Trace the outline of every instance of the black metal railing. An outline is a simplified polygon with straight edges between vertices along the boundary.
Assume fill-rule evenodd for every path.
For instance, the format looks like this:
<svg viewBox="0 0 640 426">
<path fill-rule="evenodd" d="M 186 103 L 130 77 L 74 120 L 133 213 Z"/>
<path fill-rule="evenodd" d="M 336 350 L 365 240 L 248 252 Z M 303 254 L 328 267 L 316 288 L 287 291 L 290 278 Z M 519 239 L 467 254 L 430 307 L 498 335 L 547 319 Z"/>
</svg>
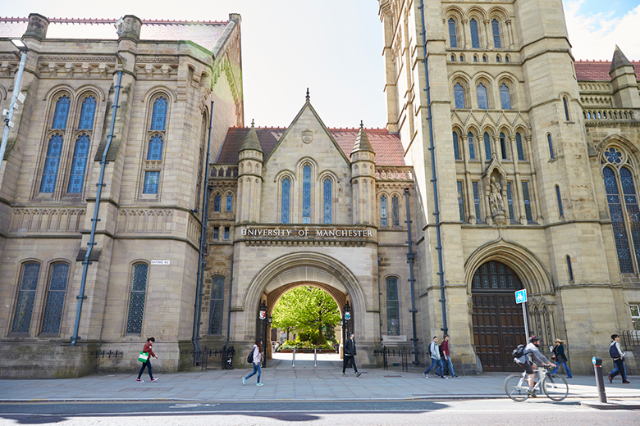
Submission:
<svg viewBox="0 0 640 426">
<path fill-rule="evenodd" d="M 416 359 L 420 352 L 418 351 L 413 351 L 407 348 L 390 349 L 383 346 L 383 348 L 374 350 L 374 356 L 378 357 L 382 356 L 384 370 L 388 370 L 389 361 L 389 357 L 400 357 L 400 361 L 401 367 L 403 372 L 408 372 L 409 362 L 409 357 L 416 354 Z"/>
<path fill-rule="evenodd" d="M 109 350 L 111 351 L 92 351 L 88 353 L 88 357 L 92 357 L 97 359 L 102 358 L 109 358 L 107 359 L 115 358 L 115 359 L 124 357 L 124 353 L 122 351 L 114 350 L 116 351 Z"/>
<path fill-rule="evenodd" d="M 232 364 L 235 351 L 234 347 L 232 346 L 228 348 L 224 347 L 221 349 L 210 349 L 207 347 L 197 351 L 191 350 L 184 350 L 179 353 L 181 357 L 192 357 L 192 365 L 195 367 L 200 366 L 203 371 L 207 370 L 211 359 L 219 357 L 221 362 L 221 368 L 230 370 L 234 369 Z"/>
<path fill-rule="evenodd" d="M 621 332 L 620 337 L 620 341 L 623 351 L 633 351 L 636 347 L 640 346 L 640 330 L 632 330 L 626 331 Z"/>
</svg>

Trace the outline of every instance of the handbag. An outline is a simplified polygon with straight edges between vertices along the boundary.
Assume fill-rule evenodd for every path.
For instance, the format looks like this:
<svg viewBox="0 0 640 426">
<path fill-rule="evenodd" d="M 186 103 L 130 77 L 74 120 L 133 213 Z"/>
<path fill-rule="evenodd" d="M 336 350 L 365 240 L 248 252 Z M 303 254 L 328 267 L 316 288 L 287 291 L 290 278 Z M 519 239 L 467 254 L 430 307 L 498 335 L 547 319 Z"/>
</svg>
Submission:
<svg viewBox="0 0 640 426">
<path fill-rule="evenodd" d="M 138 359 L 140 362 L 145 363 L 147 362 L 149 355 L 149 353 L 141 351 Z"/>
</svg>

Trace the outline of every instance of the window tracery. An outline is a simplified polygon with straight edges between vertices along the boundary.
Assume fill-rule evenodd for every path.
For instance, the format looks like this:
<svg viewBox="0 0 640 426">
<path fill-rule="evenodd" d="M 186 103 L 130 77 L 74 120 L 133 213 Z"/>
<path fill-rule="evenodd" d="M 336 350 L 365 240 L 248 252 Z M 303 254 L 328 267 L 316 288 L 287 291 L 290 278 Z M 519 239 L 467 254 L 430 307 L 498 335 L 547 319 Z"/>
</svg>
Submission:
<svg viewBox="0 0 640 426">
<path fill-rule="evenodd" d="M 323 188 L 323 224 L 332 224 L 332 184 L 331 179 L 328 177 L 324 179 Z"/>
<path fill-rule="evenodd" d="M 450 43 L 450 47 L 455 48 L 453 47 L 458 47 L 457 44 L 456 25 L 456 21 L 452 18 L 451 17 L 448 21 L 449 37 Z"/>
<path fill-rule="evenodd" d="M 163 166 L 163 161 L 164 147 L 166 135 L 166 126 L 168 115 L 168 100 L 165 95 L 161 94 L 156 96 L 152 99 L 153 103 L 147 139 L 148 140 L 146 160 L 143 167 L 144 180 L 142 194 L 157 195 L 159 192 L 160 180 L 160 176 Z"/>
<path fill-rule="evenodd" d="M 281 223 L 285 224 L 289 223 L 290 219 L 289 208 L 290 210 L 290 187 L 291 183 L 289 178 L 285 177 L 282 181 L 281 198 Z"/>
<path fill-rule="evenodd" d="M 399 318 L 399 308 L 398 291 L 397 278 L 393 277 L 386 278 L 387 290 L 387 329 L 388 335 L 400 335 Z"/>
<path fill-rule="evenodd" d="M 311 166 L 308 164 L 303 167 L 303 185 L 302 214 L 303 223 L 307 224 L 310 223 L 311 215 Z"/>
<path fill-rule="evenodd" d="M 222 326 L 224 303 L 224 296 L 225 278 L 222 276 L 213 276 L 211 282 L 211 296 L 209 310 L 209 327 L 208 334 L 215 335 L 222 334 Z"/>
<path fill-rule="evenodd" d="M 501 48 L 501 41 L 499 23 L 497 19 L 493 19 L 492 22 L 492 30 L 493 34 L 494 46 L 496 48 Z"/>
<path fill-rule="evenodd" d="M 126 333 L 129 334 L 141 334 L 147 285 L 148 271 L 148 265 L 144 263 L 139 263 L 134 266 L 131 290 Z"/>
<path fill-rule="evenodd" d="M 480 47 L 478 30 L 478 24 L 475 18 L 470 19 L 470 28 L 472 43 L 472 47 L 474 48 L 478 48 Z"/>
<path fill-rule="evenodd" d="M 42 333 L 59 334 L 61 324 L 69 272 L 69 264 L 65 263 L 54 263 L 52 269 L 44 313 L 42 329 Z"/>
<path fill-rule="evenodd" d="M 23 265 L 18 296 L 12 329 L 12 333 L 29 333 L 34 304 L 40 268 L 40 264 L 36 262 L 30 262 Z"/>
</svg>

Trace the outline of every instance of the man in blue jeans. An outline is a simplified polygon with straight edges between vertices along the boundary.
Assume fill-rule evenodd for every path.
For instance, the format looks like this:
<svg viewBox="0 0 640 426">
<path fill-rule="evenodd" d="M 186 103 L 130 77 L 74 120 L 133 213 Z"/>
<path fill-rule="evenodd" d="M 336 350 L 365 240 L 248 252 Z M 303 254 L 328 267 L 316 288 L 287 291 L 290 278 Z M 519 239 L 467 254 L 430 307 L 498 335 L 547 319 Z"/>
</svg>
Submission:
<svg viewBox="0 0 640 426">
<path fill-rule="evenodd" d="M 450 335 L 446 334 L 443 341 L 441 345 L 441 349 L 444 356 L 444 360 L 442 360 L 443 364 L 446 362 L 448 363 L 449 371 L 451 375 L 451 377 L 458 377 L 455 373 L 453 367 L 450 357 L 449 348 L 449 336 Z"/>
<path fill-rule="evenodd" d="M 436 375 L 442 377 L 440 378 L 446 379 L 443 373 L 443 363 L 440 354 L 438 344 L 438 337 L 434 336 L 433 340 L 430 344 L 429 349 L 431 360 L 431 365 L 423 374 L 425 378 L 428 378 L 428 374 L 437 364 L 438 368 L 436 370 Z"/>
</svg>

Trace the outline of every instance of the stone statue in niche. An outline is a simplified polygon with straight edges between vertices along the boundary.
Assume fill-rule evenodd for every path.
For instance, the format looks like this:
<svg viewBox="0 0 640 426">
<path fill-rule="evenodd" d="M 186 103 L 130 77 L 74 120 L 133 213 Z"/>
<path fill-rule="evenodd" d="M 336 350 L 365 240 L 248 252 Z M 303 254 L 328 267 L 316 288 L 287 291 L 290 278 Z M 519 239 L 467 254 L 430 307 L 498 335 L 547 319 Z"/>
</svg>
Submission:
<svg viewBox="0 0 640 426">
<path fill-rule="evenodd" d="M 495 177 L 491 177 L 490 182 L 490 190 L 489 199 L 490 207 L 492 215 L 500 212 L 504 212 L 504 208 L 502 194 L 502 187 L 500 183 L 496 181 Z"/>
</svg>

